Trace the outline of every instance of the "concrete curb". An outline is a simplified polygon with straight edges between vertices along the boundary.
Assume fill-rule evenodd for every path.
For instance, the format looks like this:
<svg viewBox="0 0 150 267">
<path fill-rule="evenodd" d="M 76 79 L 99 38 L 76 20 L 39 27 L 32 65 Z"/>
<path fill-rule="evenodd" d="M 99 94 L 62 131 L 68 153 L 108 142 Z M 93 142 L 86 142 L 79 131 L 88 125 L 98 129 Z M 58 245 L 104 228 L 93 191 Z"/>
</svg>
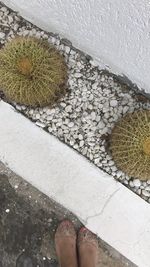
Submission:
<svg viewBox="0 0 150 267">
<path fill-rule="evenodd" d="M 149 267 L 150 257 L 150 205 L 125 187 L 121 183 L 117 182 L 110 176 L 106 174 L 91 164 L 84 158 L 70 148 L 60 142 L 54 137 L 45 132 L 23 116 L 15 111 L 13 107 L 2 101 L 0 103 L 0 159 L 3 163 L 8 164 L 9 168 L 15 172 L 44 193 L 77 215 L 82 222 L 91 230 L 97 234 L 102 239 L 117 250 L 136 265 L 140 267 Z"/>
</svg>

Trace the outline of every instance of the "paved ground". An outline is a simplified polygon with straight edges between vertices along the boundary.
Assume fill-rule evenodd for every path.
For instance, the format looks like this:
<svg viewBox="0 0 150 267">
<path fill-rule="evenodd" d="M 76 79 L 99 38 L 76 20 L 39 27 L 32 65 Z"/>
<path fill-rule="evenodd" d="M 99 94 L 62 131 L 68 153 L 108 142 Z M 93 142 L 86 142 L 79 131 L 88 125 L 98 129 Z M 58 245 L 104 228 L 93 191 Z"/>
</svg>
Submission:
<svg viewBox="0 0 150 267">
<path fill-rule="evenodd" d="M 72 214 L 59 205 L 55 203 L 22 179 L 12 172 L 1 163 L 0 164 L 0 267 L 16 267 L 16 261 L 21 262 L 22 258 L 27 255 L 31 257 L 34 262 L 34 266 L 45 267 L 53 266 L 54 267 L 58 265 L 54 247 L 54 236 L 55 230 L 58 224 L 62 219 L 67 218 L 71 219 L 74 223 L 77 230 L 81 225 L 80 221 Z M 115 251 L 99 239 L 99 260 L 98 267 L 133 267 L 134 265 L 130 263 Z M 27 267 L 30 267 L 29 261 L 28 263 Z"/>
</svg>

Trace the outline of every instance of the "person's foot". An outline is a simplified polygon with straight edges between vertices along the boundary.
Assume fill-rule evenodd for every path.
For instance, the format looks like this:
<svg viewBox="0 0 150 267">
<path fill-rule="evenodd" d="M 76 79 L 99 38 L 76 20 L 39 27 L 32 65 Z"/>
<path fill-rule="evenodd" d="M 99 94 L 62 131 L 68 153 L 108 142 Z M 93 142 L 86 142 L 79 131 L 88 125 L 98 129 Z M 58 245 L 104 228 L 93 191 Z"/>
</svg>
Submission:
<svg viewBox="0 0 150 267">
<path fill-rule="evenodd" d="M 76 233 L 73 225 L 70 221 L 66 220 L 61 223 L 60 224 L 57 229 L 55 235 L 55 243 L 56 251 L 58 258 L 59 263 L 61 267 L 76 267 L 78 266 L 77 261 L 76 242 Z"/>
<path fill-rule="evenodd" d="M 79 262 L 79 266 L 82 267 L 96 267 L 97 263 L 98 246 L 98 242 L 96 236 L 86 228 L 84 227 L 82 227 L 79 232 L 78 237 L 78 241 L 77 246 L 78 244 Z"/>
</svg>

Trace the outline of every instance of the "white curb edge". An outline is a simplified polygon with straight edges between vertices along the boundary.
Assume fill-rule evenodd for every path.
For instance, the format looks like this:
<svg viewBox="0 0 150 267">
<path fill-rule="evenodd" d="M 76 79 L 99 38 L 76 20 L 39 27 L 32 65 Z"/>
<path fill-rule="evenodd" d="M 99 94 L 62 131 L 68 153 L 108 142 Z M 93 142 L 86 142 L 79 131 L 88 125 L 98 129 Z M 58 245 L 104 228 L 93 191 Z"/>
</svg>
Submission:
<svg viewBox="0 0 150 267">
<path fill-rule="evenodd" d="M 7 165 L 16 173 L 50 197 L 77 215 L 84 224 L 106 242 L 117 250 L 127 258 L 140 267 L 150 267 L 150 205 L 114 179 L 97 168 L 83 157 L 61 142 L 38 127 L 33 123 L 22 115 L 16 112 L 13 107 L 2 101 L 0 103 L 0 160 Z"/>
</svg>

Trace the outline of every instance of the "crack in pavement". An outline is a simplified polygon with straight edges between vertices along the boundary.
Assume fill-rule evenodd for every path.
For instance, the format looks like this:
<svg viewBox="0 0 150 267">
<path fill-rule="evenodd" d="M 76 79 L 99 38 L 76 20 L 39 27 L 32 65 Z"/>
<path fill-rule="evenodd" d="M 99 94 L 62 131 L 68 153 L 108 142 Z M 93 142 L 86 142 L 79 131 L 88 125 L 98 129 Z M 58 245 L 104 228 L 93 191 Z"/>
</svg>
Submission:
<svg viewBox="0 0 150 267">
<path fill-rule="evenodd" d="M 116 193 L 121 189 L 119 188 L 117 189 L 113 192 L 105 203 L 100 212 L 97 213 L 93 215 L 87 217 L 86 222 L 87 225 L 90 218 L 91 219 L 102 215 L 105 209 L 111 200 L 114 196 L 115 194 L 116 196 Z"/>
</svg>

